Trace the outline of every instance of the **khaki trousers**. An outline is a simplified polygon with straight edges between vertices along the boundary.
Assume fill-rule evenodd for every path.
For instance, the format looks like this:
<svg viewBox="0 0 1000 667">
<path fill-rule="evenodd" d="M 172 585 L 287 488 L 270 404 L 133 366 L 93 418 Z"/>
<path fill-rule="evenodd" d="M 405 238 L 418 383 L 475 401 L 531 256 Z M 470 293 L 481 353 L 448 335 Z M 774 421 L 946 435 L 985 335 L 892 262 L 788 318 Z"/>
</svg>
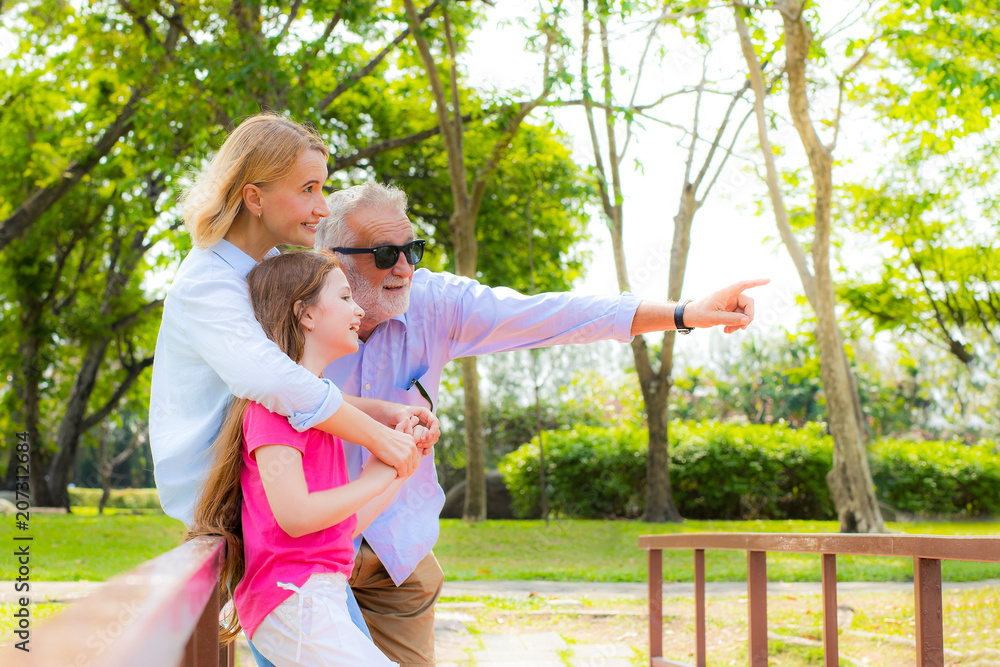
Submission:
<svg viewBox="0 0 1000 667">
<path fill-rule="evenodd" d="M 399 663 L 400 667 L 434 666 L 434 605 L 440 594 L 443 582 L 443 572 L 432 551 L 419 563 L 413 573 L 397 588 L 376 554 L 363 540 L 355 558 L 355 564 L 350 583 L 376 646 L 391 660 Z"/>
</svg>

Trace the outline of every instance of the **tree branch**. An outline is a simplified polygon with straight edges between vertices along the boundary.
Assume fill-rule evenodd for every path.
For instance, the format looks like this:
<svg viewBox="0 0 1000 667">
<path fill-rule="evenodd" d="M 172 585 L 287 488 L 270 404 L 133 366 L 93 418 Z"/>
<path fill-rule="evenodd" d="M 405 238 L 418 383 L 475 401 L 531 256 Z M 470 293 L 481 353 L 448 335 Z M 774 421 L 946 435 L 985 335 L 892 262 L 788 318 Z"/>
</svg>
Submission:
<svg viewBox="0 0 1000 667">
<path fill-rule="evenodd" d="M 412 31 L 409 25 L 363 67 L 350 75 L 347 79 L 343 81 L 330 93 L 319 102 L 319 109 L 324 110 L 338 97 L 356 82 L 373 71 L 393 49 L 397 47 Z M 418 23 L 422 23 L 433 11 L 438 5 L 441 0 L 434 0 L 418 17 Z"/>
<path fill-rule="evenodd" d="M 288 18 L 275 40 L 276 44 L 280 44 L 287 34 L 291 24 L 297 17 L 299 9 L 302 3 L 302 0 L 294 0 L 293 4 L 290 10 Z"/>
<path fill-rule="evenodd" d="M 427 73 L 446 150 L 449 157 L 448 166 L 455 210 L 468 210 L 468 189 L 463 156 L 460 150 L 460 143 L 455 135 L 455 130 L 449 117 L 447 99 L 432 55 L 426 39 L 421 32 L 422 19 L 418 15 L 412 0 L 403 0 L 411 31 L 418 47 L 418 51 Z"/>
<path fill-rule="evenodd" d="M 353 166 L 365 159 L 369 158 L 387 151 L 416 144 L 441 133 L 440 125 L 435 127 L 402 138 L 388 140 L 365 148 L 351 155 L 344 157 L 338 156 L 334 158 L 330 167 L 331 171 L 342 170 Z M 472 115 L 468 114 L 462 117 L 463 122 L 468 122 L 472 120 Z"/>
<path fill-rule="evenodd" d="M 793 233 L 779 183 L 772 146 L 769 139 L 764 103 L 767 94 L 764 83 L 761 65 L 754 50 L 746 23 L 738 7 L 734 12 L 737 30 L 740 40 L 742 53 L 749 69 L 751 86 L 755 93 L 754 108 L 762 154 L 766 168 L 766 181 L 779 234 L 787 248 L 798 273 L 807 297 L 811 303 L 816 304 L 815 279 L 810 269 L 804 252 Z"/>
<path fill-rule="evenodd" d="M 154 359 L 152 355 L 133 365 L 126 367 L 127 373 L 125 380 L 117 387 L 115 391 L 105 404 L 95 412 L 82 420 L 81 427 L 81 432 L 88 430 L 98 424 L 110 414 L 144 370 L 148 367 L 152 366 Z"/>
<path fill-rule="evenodd" d="M 841 124 L 843 100 L 848 77 L 856 71 L 868 56 L 875 38 L 873 36 L 866 44 L 863 52 L 859 58 L 847 68 L 843 74 L 838 77 L 838 99 L 837 106 L 833 123 L 834 127 L 834 135 L 828 149 L 831 153 L 836 149 Z"/>
</svg>

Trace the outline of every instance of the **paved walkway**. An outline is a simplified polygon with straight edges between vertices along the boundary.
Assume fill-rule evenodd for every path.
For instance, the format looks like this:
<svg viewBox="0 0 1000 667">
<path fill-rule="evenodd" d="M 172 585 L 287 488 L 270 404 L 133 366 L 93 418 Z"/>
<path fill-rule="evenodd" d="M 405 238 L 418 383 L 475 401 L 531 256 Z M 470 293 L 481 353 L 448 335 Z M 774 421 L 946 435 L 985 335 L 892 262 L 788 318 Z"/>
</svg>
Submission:
<svg viewBox="0 0 1000 667">
<path fill-rule="evenodd" d="M 477 620 L 468 613 L 476 603 L 446 603 L 439 603 L 436 618 L 436 648 L 439 667 L 515 665 L 521 667 L 627 667 L 633 664 L 634 651 L 629 646 L 605 643 L 567 643 L 558 632 L 507 634 L 473 633 L 468 629 Z M 646 599 L 647 586 L 642 583 L 590 583 L 535 581 L 484 581 L 456 582 L 444 583 L 442 595 L 447 598 L 464 597 L 501 597 L 525 599 L 532 595 L 569 601 L 573 599 L 606 600 L 611 599 Z M 33 601 L 73 602 L 85 596 L 101 584 L 90 582 L 33 582 L 32 587 Z M 908 582 L 866 583 L 862 582 L 843 582 L 838 584 L 839 593 L 857 592 L 862 593 L 887 592 L 912 593 L 914 584 Z M 821 594 L 820 583 L 768 583 L 768 592 L 774 594 Z M 728 596 L 746 594 L 746 583 L 710 582 L 706 584 L 706 596 Z M 693 584 L 667 583 L 663 587 L 664 597 L 693 596 Z M 1000 580 L 943 584 L 945 589 L 964 589 L 1000 585 Z M 0 582 L 0 603 L 13 602 L 16 598 L 13 582 Z M 250 666 L 254 664 L 248 653 L 242 652 L 238 665 Z"/>
<path fill-rule="evenodd" d="M 613 583 L 534 581 L 445 581 L 442 593 L 443 597 L 484 596 L 523 598 L 533 594 L 548 597 L 583 597 L 595 600 L 626 598 L 645 599 L 648 586 L 644 583 Z M 83 598 L 99 586 L 100 582 L 77 581 L 73 582 L 32 582 L 32 602 L 70 602 Z M 857 592 L 863 593 L 880 592 L 913 592 L 913 582 L 838 582 L 838 593 Z M 819 582 L 768 582 L 769 594 L 821 594 Z M 741 582 L 707 582 L 706 596 L 722 596 L 746 593 L 746 584 Z M 1000 578 L 969 582 L 944 582 L 944 590 L 958 590 L 1000 585 Z M 693 596 L 693 583 L 663 583 L 663 597 L 680 596 Z M 0 580 L 0 603 L 13 603 L 23 594 L 15 592 L 15 582 Z"/>
</svg>

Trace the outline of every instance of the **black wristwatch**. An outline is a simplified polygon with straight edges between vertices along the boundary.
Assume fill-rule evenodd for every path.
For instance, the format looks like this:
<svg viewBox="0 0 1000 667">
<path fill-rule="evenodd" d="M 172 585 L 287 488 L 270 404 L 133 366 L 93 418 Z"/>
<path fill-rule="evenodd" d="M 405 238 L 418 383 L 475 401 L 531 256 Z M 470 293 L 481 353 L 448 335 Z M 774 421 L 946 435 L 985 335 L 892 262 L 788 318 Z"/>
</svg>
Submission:
<svg viewBox="0 0 1000 667">
<path fill-rule="evenodd" d="M 676 304 L 674 312 L 674 320 L 676 331 L 681 334 L 688 334 L 694 329 L 690 327 L 685 327 L 683 316 L 686 305 L 690 303 L 690 299 Z"/>
</svg>

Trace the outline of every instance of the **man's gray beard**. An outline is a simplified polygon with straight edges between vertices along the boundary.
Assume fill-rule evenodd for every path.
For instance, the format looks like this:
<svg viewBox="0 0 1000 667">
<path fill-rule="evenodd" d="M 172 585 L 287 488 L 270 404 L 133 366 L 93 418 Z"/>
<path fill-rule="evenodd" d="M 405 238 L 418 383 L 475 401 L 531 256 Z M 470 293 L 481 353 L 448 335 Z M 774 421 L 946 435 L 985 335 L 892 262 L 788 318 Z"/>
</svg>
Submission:
<svg viewBox="0 0 1000 667">
<path fill-rule="evenodd" d="M 381 286 L 386 283 L 391 285 L 396 284 L 397 279 L 390 274 L 380 285 L 374 286 L 353 271 L 352 262 L 343 262 L 342 265 L 352 290 L 353 299 L 365 312 L 365 320 L 374 321 L 376 325 L 402 314 L 408 310 L 410 297 L 410 287 L 408 283 L 405 288 L 395 292 L 386 292 Z"/>
</svg>

